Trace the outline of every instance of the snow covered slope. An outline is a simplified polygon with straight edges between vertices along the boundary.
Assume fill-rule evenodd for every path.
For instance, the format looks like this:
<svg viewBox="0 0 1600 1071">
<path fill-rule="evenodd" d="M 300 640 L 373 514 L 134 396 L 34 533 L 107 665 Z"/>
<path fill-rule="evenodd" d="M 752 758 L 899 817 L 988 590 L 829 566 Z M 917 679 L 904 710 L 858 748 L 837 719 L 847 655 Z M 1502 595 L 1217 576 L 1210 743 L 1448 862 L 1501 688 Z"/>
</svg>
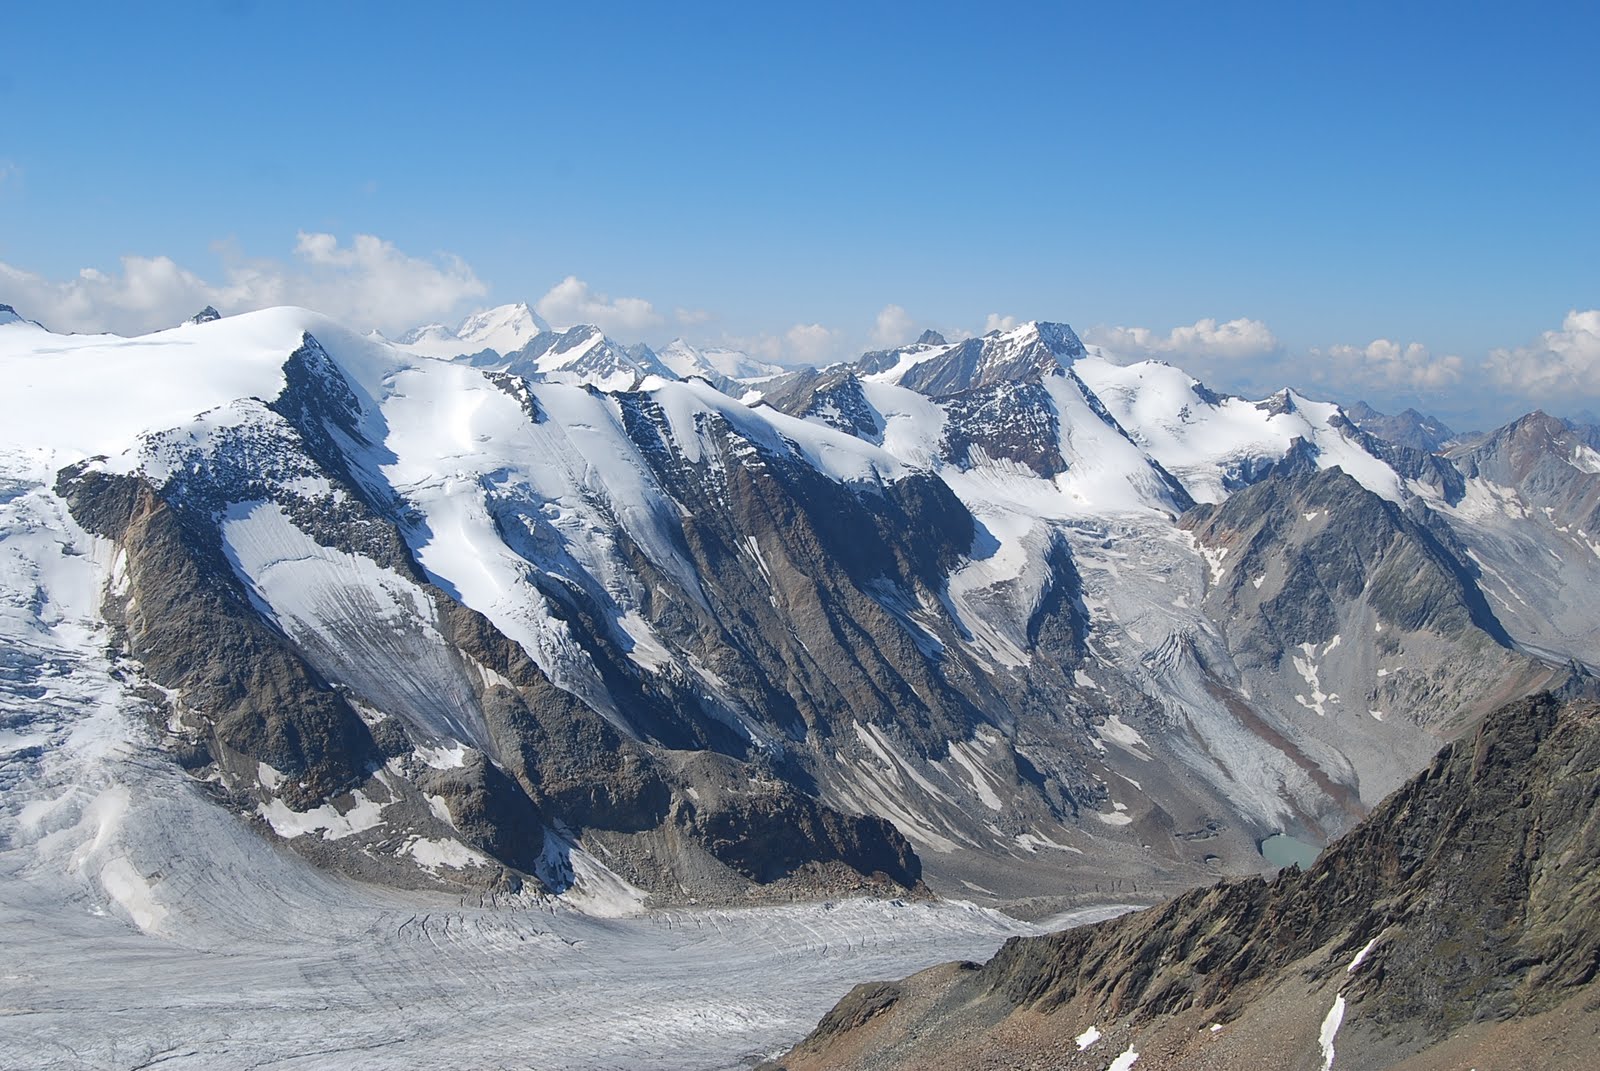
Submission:
<svg viewBox="0 0 1600 1071">
<path fill-rule="evenodd" d="M 1396 502 L 1400 497 L 1400 479 L 1383 461 L 1369 453 L 1345 431 L 1348 425 L 1335 405 L 1312 401 L 1288 389 L 1260 403 L 1216 394 L 1175 367 L 1154 360 L 1121 366 L 1101 357 L 1087 357 L 1074 364 L 1075 371 L 1143 449 L 1182 482 L 1194 501 L 1219 502 L 1230 492 L 1254 482 L 1301 449 L 1318 468 L 1340 467 L 1377 495 Z"/>
<path fill-rule="evenodd" d="M 898 974 L 946 957 L 985 957 L 1007 936 L 1043 929 L 970 906 L 867 901 L 732 910 L 703 908 L 637 915 L 638 901 L 623 884 L 593 880 L 561 899 L 505 893 L 465 903 L 458 895 L 351 882 L 276 850 L 214 801 L 218 785 L 194 780 L 169 759 L 160 734 L 161 695 L 136 663 L 107 655 L 116 645 L 99 609 L 105 583 L 118 586 L 124 566 L 111 543 L 79 528 L 49 487 L 55 472 L 39 460 L 7 455 L 0 459 L 0 957 L 0 1005 L 6 1008 L 0 1068 L 162 1065 L 195 1068 L 280 1062 L 335 1066 L 455 1067 L 506 1063 L 572 1067 L 733 1068 L 786 1043 L 860 975 Z M 302 817 L 300 839 L 341 844 L 363 812 Z M 454 860 L 444 841 L 411 840 L 413 856 L 443 870 Z M 599 863 L 575 852 L 572 863 L 589 876 L 605 874 Z"/>
</svg>

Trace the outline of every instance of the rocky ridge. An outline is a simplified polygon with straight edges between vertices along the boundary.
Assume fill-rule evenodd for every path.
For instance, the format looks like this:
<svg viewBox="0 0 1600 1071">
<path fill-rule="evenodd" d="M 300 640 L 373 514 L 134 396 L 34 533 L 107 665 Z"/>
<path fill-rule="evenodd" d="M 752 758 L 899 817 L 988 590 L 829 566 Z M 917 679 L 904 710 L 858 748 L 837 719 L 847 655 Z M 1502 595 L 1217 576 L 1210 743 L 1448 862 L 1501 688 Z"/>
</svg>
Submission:
<svg viewBox="0 0 1600 1071">
<path fill-rule="evenodd" d="M 803 1042 L 769 1068 L 1027 1067 L 1104 1068 L 1120 1052 L 1123 1066 L 1157 1068 L 1363 1068 L 1465 1066 L 1587 1067 L 1600 1017 L 1595 968 L 1600 958 L 1600 856 L 1593 833 L 1600 823 L 1593 787 L 1600 774 L 1600 708 L 1591 700 L 1543 696 L 1506 706 L 1439 755 L 1307 870 L 1198 889 L 1158 908 L 1047 937 L 1012 939 L 989 963 L 942 966 L 896 983 L 864 983 L 849 994 Z"/>
</svg>

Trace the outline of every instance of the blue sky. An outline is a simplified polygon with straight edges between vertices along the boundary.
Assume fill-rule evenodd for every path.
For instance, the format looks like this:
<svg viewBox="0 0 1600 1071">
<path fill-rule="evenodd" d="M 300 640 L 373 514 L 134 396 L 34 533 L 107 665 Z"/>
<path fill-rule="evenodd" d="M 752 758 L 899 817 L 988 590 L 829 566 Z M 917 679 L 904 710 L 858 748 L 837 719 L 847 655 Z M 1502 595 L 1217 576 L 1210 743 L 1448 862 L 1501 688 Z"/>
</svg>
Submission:
<svg viewBox="0 0 1600 1071">
<path fill-rule="evenodd" d="M 1459 421 L 1488 423 L 1529 407 L 1600 408 L 1600 341 L 1581 314 L 1600 307 L 1600 75 L 1591 53 L 1600 22 L 1597 5 L 1357 4 L 610 5 L 600 15 L 564 6 L 238 3 L 22 5 L 8 11 L 0 80 L 0 300 L 69 328 L 154 326 L 196 292 L 242 306 L 280 296 L 391 329 L 509 300 L 536 302 L 571 275 L 554 313 L 588 313 L 625 339 L 729 341 L 785 358 L 840 357 L 922 326 L 975 332 L 1006 317 L 1068 320 L 1094 340 L 1175 362 L 1227 389 L 1264 389 L 1287 380 L 1344 400 L 1423 404 Z"/>
</svg>

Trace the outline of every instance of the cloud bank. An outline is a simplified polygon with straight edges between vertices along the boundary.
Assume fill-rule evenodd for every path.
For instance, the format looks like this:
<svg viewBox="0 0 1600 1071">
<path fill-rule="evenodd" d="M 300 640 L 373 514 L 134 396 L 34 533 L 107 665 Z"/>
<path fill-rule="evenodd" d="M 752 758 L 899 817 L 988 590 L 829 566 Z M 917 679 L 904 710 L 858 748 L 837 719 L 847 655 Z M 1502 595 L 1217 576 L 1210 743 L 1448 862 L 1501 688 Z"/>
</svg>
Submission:
<svg viewBox="0 0 1600 1071">
<path fill-rule="evenodd" d="M 1544 332 L 1531 344 L 1514 348 L 1497 348 L 1490 352 L 1485 367 L 1495 382 L 1501 387 L 1537 401 L 1570 400 L 1573 395 L 1600 396 L 1600 309 L 1568 311 L 1559 329 Z"/>
<path fill-rule="evenodd" d="M 1087 343 L 1101 347 L 1113 354 L 1127 358 L 1179 359 L 1184 357 L 1239 361 L 1258 360 L 1279 355 L 1284 347 L 1264 322 L 1255 319 L 1241 318 L 1220 322 L 1213 318 L 1203 318 L 1190 325 L 1176 327 L 1164 335 L 1145 327 L 1097 326 L 1084 331 L 1082 338 Z"/>
<path fill-rule="evenodd" d="M 1464 359 L 1454 355 L 1434 355 L 1424 344 L 1412 342 L 1404 345 L 1381 337 L 1364 346 L 1338 345 L 1310 352 L 1313 360 L 1320 359 L 1325 367 L 1318 369 L 1318 380 L 1332 384 L 1348 384 L 1374 390 L 1403 391 L 1438 391 L 1461 383 L 1466 371 Z"/>
<path fill-rule="evenodd" d="M 569 274 L 535 303 L 535 311 L 555 328 L 561 330 L 580 324 L 593 324 L 608 334 L 636 336 L 665 322 L 649 300 L 633 297 L 611 298 L 590 288 L 589 284 Z"/>
<path fill-rule="evenodd" d="M 88 266 L 71 279 L 55 280 L 0 262 L 0 293 L 24 315 L 58 331 L 140 333 L 172 326 L 209 304 L 227 314 L 280 305 L 305 305 L 359 328 L 376 327 L 389 333 L 445 316 L 487 293 L 487 288 L 463 259 L 446 253 L 430 258 L 411 256 L 375 235 L 356 235 L 348 246 L 329 233 L 299 232 L 290 260 L 249 259 L 230 247 L 219 247 L 223 262 L 221 281 L 209 280 L 164 256 L 123 256 L 118 270 L 108 272 Z"/>
</svg>

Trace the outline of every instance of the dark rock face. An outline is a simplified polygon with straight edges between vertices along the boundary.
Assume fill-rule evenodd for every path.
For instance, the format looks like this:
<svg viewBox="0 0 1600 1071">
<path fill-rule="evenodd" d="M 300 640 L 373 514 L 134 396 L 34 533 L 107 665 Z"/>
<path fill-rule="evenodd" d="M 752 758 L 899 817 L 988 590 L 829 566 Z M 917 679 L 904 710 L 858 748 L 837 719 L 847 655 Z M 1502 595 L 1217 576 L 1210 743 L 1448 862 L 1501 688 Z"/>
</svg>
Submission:
<svg viewBox="0 0 1600 1071">
<path fill-rule="evenodd" d="M 1067 470 L 1059 449 L 1060 433 L 1059 419 L 1047 391 L 1037 383 L 1004 383 L 952 396 L 945 404 L 947 419 L 942 452 L 948 461 L 961 466 L 967 465 L 970 452 L 976 447 L 992 458 L 1012 461 L 1047 479 Z"/>
<path fill-rule="evenodd" d="M 202 324 L 221 319 L 221 314 L 213 307 L 208 305 L 188 319 L 186 322 L 190 324 Z"/>
<path fill-rule="evenodd" d="M 419 779 L 418 786 L 429 795 L 443 798 L 454 826 L 466 843 L 516 870 L 529 874 L 536 872 L 544 842 L 545 818 L 519 785 L 482 755 L 474 755 L 460 768 L 429 771 Z"/>
<path fill-rule="evenodd" d="M 1009 382 L 1036 382 L 1040 377 L 1054 373 L 1085 353 L 1081 342 L 1067 325 L 1042 323 L 1034 325 L 1035 330 L 1016 343 L 1004 342 L 999 334 L 965 340 L 939 355 L 918 364 L 899 379 L 901 385 L 932 397 L 939 397 Z"/>
<path fill-rule="evenodd" d="M 214 552 L 182 524 L 178 515 L 143 479 L 65 470 L 56 487 L 86 529 L 117 542 L 126 553 L 128 584 L 126 606 L 117 613 L 129 645 L 156 684 L 184 692 L 187 704 L 203 719 L 208 754 L 223 765 L 245 763 L 253 779 L 255 762 L 265 762 L 285 775 L 284 799 L 292 806 L 307 807 L 359 785 L 380 756 L 369 732 L 350 705 L 311 669 L 282 636 L 259 619 L 236 584 L 225 582 Z"/>
<path fill-rule="evenodd" d="M 808 369 L 764 385 L 763 401 L 782 412 L 793 416 L 815 418 L 832 427 L 871 442 L 882 443 L 883 420 L 866 398 L 859 379 L 853 370 L 836 368 L 823 371 Z"/>
<path fill-rule="evenodd" d="M 1537 410 L 1470 444 L 1449 451 L 1447 456 L 1468 478 L 1479 477 L 1515 490 L 1534 508 L 1549 508 L 1552 519 L 1564 524 L 1575 524 L 1592 531 L 1600 527 L 1600 456 L 1583 435 L 1556 418 Z"/>
<path fill-rule="evenodd" d="M 1258 645 L 1261 660 L 1276 661 L 1286 649 L 1304 643 L 1327 643 L 1335 633 L 1338 606 L 1364 594 L 1384 621 L 1407 631 L 1427 630 L 1449 638 L 1475 627 L 1506 648 L 1511 643 L 1473 580 L 1472 567 L 1453 551 L 1445 531 L 1414 519 L 1407 512 L 1369 492 L 1340 470 L 1326 470 L 1263 481 L 1236 493 L 1221 504 L 1196 506 L 1181 520 L 1204 544 L 1237 547 L 1219 597 L 1227 603 L 1229 620 L 1249 620 L 1252 605 L 1259 619 L 1244 642 Z M 1253 586 L 1252 578 L 1281 573 L 1281 582 L 1265 589 Z"/>
<path fill-rule="evenodd" d="M 664 615 L 652 623 L 703 647 L 703 656 L 753 710 L 762 711 L 777 731 L 797 740 L 814 730 L 831 737 L 853 719 L 916 725 L 927 748 L 968 733 L 974 717 L 965 698 L 944 685 L 938 666 L 919 650 L 914 636 L 880 603 L 875 591 L 934 592 L 974 539 L 973 519 L 946 486 L 935 477 L 921 474 L 858 492 L 788 458 L 771 455 L 719 424 L 715 440 L 724 444 L 718 479 L 707 479 L 707 464 L 692 465 L 667 446 L 664 414 L 648 399 L 629 399 L 624 409 L 634 439 L 650 447 L 645 454 L 665 488 L 684 506 L 683 547 L 695 567 L 710 614 L 693 622 Z"/>
<path fill-rule="evenodd" d="M 916 887 L 921 877 L 921 863 L 888 821 L 875 816 L 846 816 L 779 782 L 768 782 L 764 791 L 726 799 L 720 807 L 705 810 L 688 803 L 679 813 L 678 822 L 715 857 L 756 882 L 771 882 L 790 875 L 806 864 L 840 862 L 862 875 L 876 875 L 904 888 Z"/>
<path fill-rule="evenodd" d="M 1348 1005 L 1338 1040 L 1339 1066 L 1377 1067 L 1433 1046 L 1470 1024 L 1532 1017 L 1593 991 L 1600 954 L 1600 804 L 1593 789 L 1600 777 L 1600 710 L 1591 700 L 1563 704 L 1548 694 L 1505 707 L 1440 756 L 1306 871 L 1195 890 L 1159 908 L 1047 937 L 1012 939 L 982 969 L 938 970 L 893 986 L 858 987 L 782 1064 L 794 1070 L 813 1067 L 1017 1066 L 1063 1048 L 1085 1023 L 1099 1023 L 1158 1068 L 1300 1066 L 1317 1051 L 1315 1033 L 1294 1033 L 1291 993 L 1310 1006 L 1300 1017 L 1314 1025 L 1337 991 Z M 1212 1049 L 1207 1021 L 1257 1043 Z"/>
</svg>

